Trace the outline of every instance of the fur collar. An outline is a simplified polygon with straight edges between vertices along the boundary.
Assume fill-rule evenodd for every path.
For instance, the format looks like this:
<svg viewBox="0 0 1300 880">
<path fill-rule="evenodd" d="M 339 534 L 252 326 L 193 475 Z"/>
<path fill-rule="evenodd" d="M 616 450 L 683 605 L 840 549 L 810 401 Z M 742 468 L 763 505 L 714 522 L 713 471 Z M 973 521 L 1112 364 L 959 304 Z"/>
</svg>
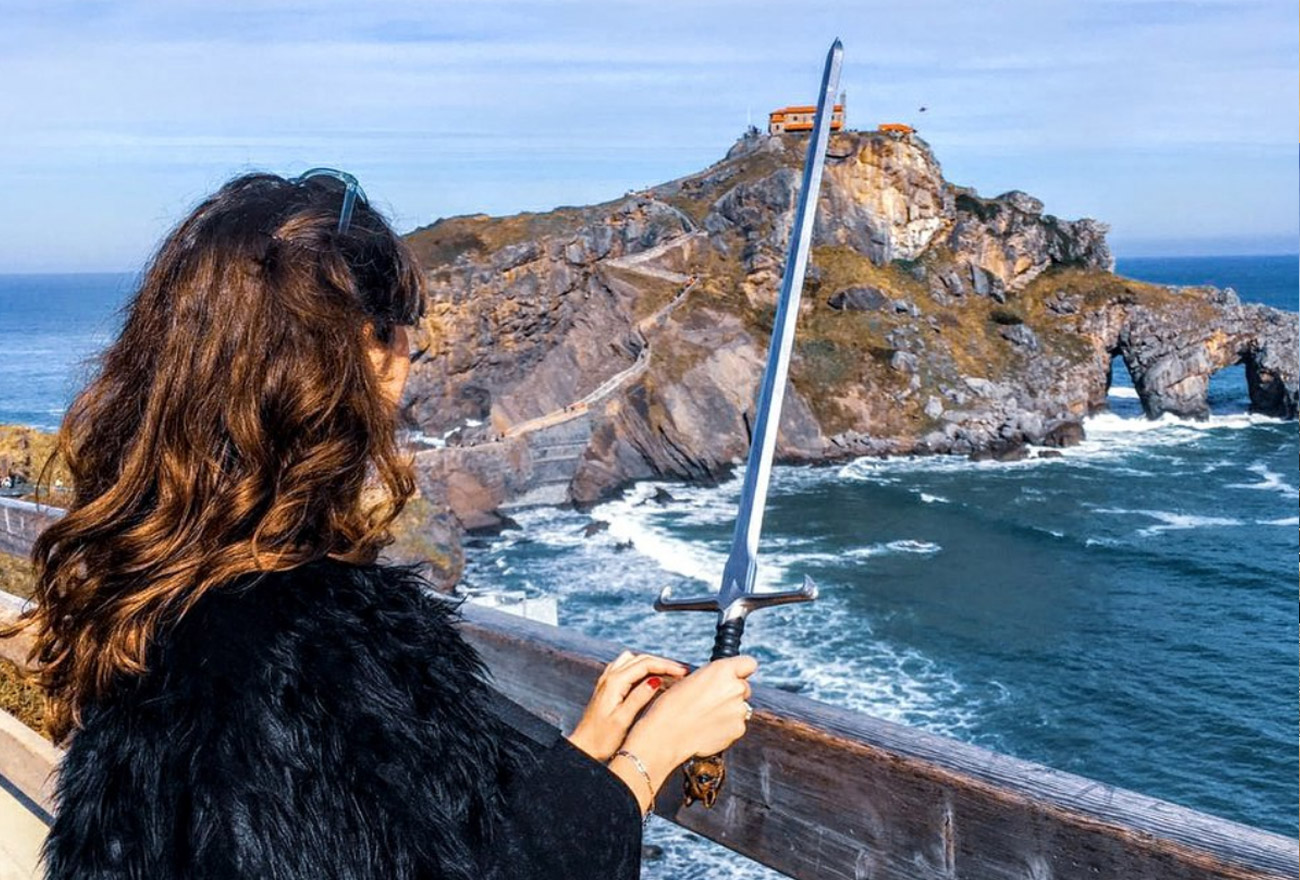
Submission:
<svg viewBox="0 0 1300 880">
<path fill-rule="evenodd" d="M 368 876 L 381 864 L 384 877 L 476 877 L 476 850 L 490 845 L 502 782 L 530 758 L 529 746 L 486 710 L 489 693 L 481 660 L 454 630 L 455 607 L 432 595 L 410 567 L 354 566 L 326 559 L 292 570 L 246 578 L 207 594 L 151 647 L 148 672 L 84 713 L 84 724 L 71 741 L 57 781 L 59 809 L 46 845 L 48 877 L 144 878 L 315 877 L 328 864 L 338 877 Z"/>
</svg>

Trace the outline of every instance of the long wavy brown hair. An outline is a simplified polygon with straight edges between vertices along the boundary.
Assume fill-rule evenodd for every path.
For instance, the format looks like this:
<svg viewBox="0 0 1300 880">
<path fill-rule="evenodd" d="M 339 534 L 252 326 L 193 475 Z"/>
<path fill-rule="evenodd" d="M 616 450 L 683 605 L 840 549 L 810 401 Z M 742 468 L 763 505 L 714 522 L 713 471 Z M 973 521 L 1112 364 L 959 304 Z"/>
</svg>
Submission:
<svg viewBox="0 0 1300 880">
<path fill-rule="evenodd" d="M 390 345 L 397 325 L 416 325 L 424 311 L 420 273 L 408 248 L 362 197 L 345 232 L 338 231 L 344 184 L 327 176 L 297 182 L 264 173 L 235 178 L 200 205 L 165 240 L 126 307 L 120 336 L 99 356 L 92 379 L 71 404 L 58 432 L 57 451 L 42 471 L 42 484 L 56 459 L 64 460 L 75 484 L 66 515 L 40 534 L 32 549 L 36 601 L 9 631 L 32 629 L 36 642 L 28 661 L 46 694 L 46 727 L 58 742 L 79 725 L 84 705 L 108 695 L 121 680 L 145 671 L 147 645 L 159 628 L 175 622 L 203 593 L 246 573 L 287 569 L 324 557 L 357 563 L 373 562 L 391 538 L 389 527 L 415 489 L 412 464 L 396 443 L 397 415 L 367 354 L 373 340 Z"/>
</svg>

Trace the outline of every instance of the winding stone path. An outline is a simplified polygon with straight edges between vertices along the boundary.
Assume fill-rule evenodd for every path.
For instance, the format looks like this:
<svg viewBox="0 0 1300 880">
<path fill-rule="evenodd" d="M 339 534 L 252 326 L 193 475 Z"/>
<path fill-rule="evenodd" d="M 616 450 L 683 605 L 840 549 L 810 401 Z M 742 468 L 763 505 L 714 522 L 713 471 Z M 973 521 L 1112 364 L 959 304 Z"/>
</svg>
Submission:
<svg viewBox="0 0 1300 880">
<path fill-rule="evenodd" d="M 651 353 L 651 346 L 643 332 L 661 321 L 684 301 L 686 297 L 698 284 L 697 277 L 673 273 L 638 262 L 632 262 L 630 258 L 622 261 L 619 267 L 665 280 L 674 280 L 684 285 L 675 297 L 655 312 L 638 322 L 637 329 L 643 343 L 633 364 L 611 376 L 582 398 L 544 415 L 513 425 L 503 434 L 505 438 L 521 437 L 552 426 L 586 416 L 592 406 L 646 371 Z"/>
</svg>

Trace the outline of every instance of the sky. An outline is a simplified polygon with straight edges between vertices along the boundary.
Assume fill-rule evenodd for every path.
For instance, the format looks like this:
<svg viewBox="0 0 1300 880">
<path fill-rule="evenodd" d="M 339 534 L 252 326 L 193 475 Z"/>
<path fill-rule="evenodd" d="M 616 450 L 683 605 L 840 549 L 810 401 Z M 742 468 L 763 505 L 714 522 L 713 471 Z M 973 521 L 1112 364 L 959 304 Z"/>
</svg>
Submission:
<svg viewBox="0 0 1300 880">
<path fill-rule="evenodd" d="M 1294 0 L 915 0 L 904 2 L 716 0 L 638 2 L 569 0 L 343 0 L 173 0 L 105 2 L 0 1 L 0 272 L 131 271 L 139 269 L 172 225 L 229 177 L 254 169 L 293 174 L 320 164 L 349 170 L 402 232 L 463 212 L 504 214 L 600 201 L 696 171 L 721 158 L 751 120 L 762 127 L 771 108 L 813 101 L 826 51 L 835 36 L 843 40 L 848 125 L 858 129 L 896 120 L 913 124 L 934 150 L 948 179 L 991 196 L 1013 188 L 1028 191 L 1062 218 L 1093 217 L 1108 223 L 1118 256 L 1296 252 L 1300 230 L 1300 13 Z"/>
</svg>

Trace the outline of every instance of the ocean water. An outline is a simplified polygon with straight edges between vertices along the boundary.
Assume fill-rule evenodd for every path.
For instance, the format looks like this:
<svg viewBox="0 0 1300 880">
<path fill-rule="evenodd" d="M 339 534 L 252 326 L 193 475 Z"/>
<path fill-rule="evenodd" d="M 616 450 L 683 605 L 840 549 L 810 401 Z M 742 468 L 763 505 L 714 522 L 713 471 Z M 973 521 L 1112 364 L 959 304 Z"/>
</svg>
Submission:
<svg viewBox="0 0 1300 880">
<path fill-rule="evenodd" d="M 56 431 L 66 408 L 88 377 L 91 359 L 117 334 L 121 325 L 118 310 L 128 296 L 134 276 L 130 274 L 0 275 L 0 424 L 20 424 Z"/>
<path fill-rule="evenodd" d="M 1297 834 L 1298 639 L 1297 561 L 1300 556 L 1300 443 L 1296 424 L 1248 415 L 1243 369 L 1225 369 L 1211 381 L 1212 417 L 1206 422 L 1143 419 L 1123 365 L 1117 365 L 1110 410 L 1087 421 L 1087 441 L 1057 457 L 1002 463 L 943 458 L 864 460 L 824 468 L 776 468 L 759 561 L 761 584 L 776 589 L 812 576 L 823 589 L 819 602 L 757 613 L 746 631 L 746 649 L 762 662 L 757 680 L 1281 833 Z M 587 513 L 542 507 L 516 514 L 520 529 L 470 539 L 466 580 L 474 585 L 529 589 L 556 595 L 562 625 L 697 663 L 708 656 L 714 623 L 708 614 L 657 615 L 650 606 L 663 584 L 695 591 L 715 590 L 730 539 L 740 474 L 717 488 L 646 482 Z M 84 376 L 85 362 L 113 335 L 131 276 L 0 276 L 0 420 L 53 428 Z M 1297 257 L 1123 259 L 1120 273 L 1164 283 L 1232 286 L 1244 299 L 1297 310 Z M 653 820 L 646 837 L 660 852 L 645 864 L 645 878 L 768 878 L 781 876 L 665 822 Z M 599 519 L 608 530 L 585 539 L 583 529 Z M 653 500 L 662 487 L 673 501 Z"/>
<path fill-rule="evenodd" d="M 1211 380 L 1212 417 L 1206 422 L 1143 418 L 1128 375 L 1117 362 L 1109 411 L 1087 420 L 1087 441 L 1058 457 L 1003 463 L 947 458 L 864 459 L 828 468 L 778 467 L 774 474 L 759 561 L 762 586 L 789 587 L 812 575 L 823 591 L 817 603 L 766 610 L 750 619 L 744 649 L 761 660 L 757 680 L 1280 833 L 1297 834 L 1298 609 L 1300 445 L 1297 424 L 1249 415 L 1243 367 L 1223 370 Z M 467 579 L 475 584 L 539 590 L 558 596 L 561 625 L 699 663 L 711 647 L 713 618 L 703 614 L 658 615 L 650 607 L 661 586 L 672 583 L 680 594 L 715 590 L 729 544 L 741 478 L 715 488 L 646 482 L 590 512 L 537 508 L 515 516 L 521 528 L 471 541 Z M 1119 272 L 1162 283 L 1231 285 L 1244 300 L 1297 310 L 1297 257 L 1123 260 Z M 646 836 L 663 854 L 645 865 L 645 878 L 779 877 L 671 824 L 654 820 Z M 609 523 L 608 530 L 584 539 L 583 529 L 595 520 Z M 671 493 L 672 502 L 654 501 L 658 489 Z"/>
</svg>

